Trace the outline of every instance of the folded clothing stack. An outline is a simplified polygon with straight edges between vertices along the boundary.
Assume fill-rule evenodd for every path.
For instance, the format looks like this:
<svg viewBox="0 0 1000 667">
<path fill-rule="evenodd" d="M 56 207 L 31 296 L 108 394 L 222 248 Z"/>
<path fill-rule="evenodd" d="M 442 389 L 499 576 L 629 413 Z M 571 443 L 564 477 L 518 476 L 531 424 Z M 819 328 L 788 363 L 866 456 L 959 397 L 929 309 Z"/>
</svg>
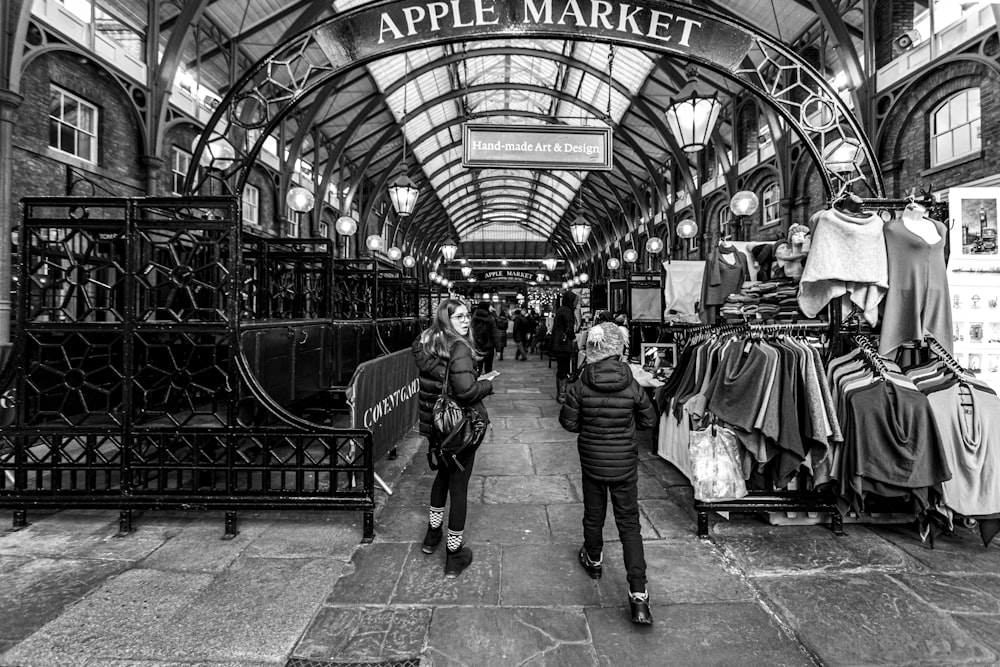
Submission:
<svg viewBox="0 0 1000 667">
<path fill-rule="evenodd" d="M 792 279 L 775 279 L 763 282 L 744 283 L 739 293 L 730 295 L 720 309 L 720 316 L 726 319 L 745 319 L 795 321 L 806 319 L 805 315 L 799 310 L 797 297 L 799 285 Z"/>
</svg>

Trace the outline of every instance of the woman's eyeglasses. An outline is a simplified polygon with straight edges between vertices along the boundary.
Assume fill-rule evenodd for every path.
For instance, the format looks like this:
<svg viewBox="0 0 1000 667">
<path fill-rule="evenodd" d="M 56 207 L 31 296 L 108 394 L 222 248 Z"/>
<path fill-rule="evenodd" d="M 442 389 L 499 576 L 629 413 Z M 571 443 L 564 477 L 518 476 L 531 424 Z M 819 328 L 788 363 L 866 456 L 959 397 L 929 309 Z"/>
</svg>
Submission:
<svg viewBox="0 0 1000 667">
<path fill-rule="evenodd" d="M 467 314 L 462 314 L 454 315 L 450 318 L 455 320 L 466 321 L 471 320 L 471 315 Z"/>
</svg>

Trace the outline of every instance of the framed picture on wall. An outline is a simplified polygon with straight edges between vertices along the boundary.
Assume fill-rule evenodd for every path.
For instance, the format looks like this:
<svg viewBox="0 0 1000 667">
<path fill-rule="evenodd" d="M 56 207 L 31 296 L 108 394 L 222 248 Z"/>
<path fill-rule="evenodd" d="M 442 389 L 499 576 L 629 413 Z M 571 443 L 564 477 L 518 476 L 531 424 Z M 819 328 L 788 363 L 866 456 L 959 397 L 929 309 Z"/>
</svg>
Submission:
<svg viewBox="0 0 1000 667">
<path fill-rule="evenodd" d="M 675 364 L 677 359 L 676 344 L 672 343 L 641 343 L 641 365 L 645 368 L 654 370 L 661 368 L 672 368 Z"/>
<path fill-rule="evenodd" d="M 998 250 L 998 214 L 1000 214 L 1000 188 L 952 188 L 949 193 L 949 211 L 952 222 L 959 235 L 960 245 L 953 244 L 952 248 L 961 248 L 961 255 L 965 257 L 1000 260 L 1000 250 Z"/>
</svg>

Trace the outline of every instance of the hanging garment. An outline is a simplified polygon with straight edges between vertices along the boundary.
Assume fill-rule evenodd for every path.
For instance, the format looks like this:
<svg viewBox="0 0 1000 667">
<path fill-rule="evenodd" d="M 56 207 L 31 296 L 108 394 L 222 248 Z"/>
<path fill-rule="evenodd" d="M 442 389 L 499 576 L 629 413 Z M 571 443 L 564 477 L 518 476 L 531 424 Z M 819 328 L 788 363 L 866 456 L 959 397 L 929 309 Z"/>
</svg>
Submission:
<svg viewBox="0 0 1000 667">
<path fill-rule="evenodd" d="M 721 245 L 714 250 L 705 263 L 701 300 L 704 321 L 711 324 L 716 321 L 718 307 L 723 304 L 729 295 L 738 293 L 748 274 L 747 263 L 744 254 L 731 245 Z"/>
<path fill-rule="evenodd" d="M 695 314 L 697 304 L 701 296 L 703 276 L 705 272 L 705 261 L 673 261 L 662 263 L 665 270 L 664 298 L 665 312 L 674 312 L 684 314 Z"/>
<path fill-rule="evenodd" d="M 928 400 L 944 443 L 944 449 L 953 477 L 943 484 L 943 503 L 956 513 L 966 516 L 981 516 L 1000 512 L 1000 486 L 997 481 L 1000 470 L 1000 398 L 964 383 L 954 382 L 949 387 L 930 393 Z"/>
<path fill-rule="evenodd" d="M 813 318 L 833 299 L 849 293 L 851 301 L 863 311 L 865 319 L 873 326 L 878 322 L 878 307 L 888 288 L 888 268 L 882 219 L 876 214 L 857 217 L 832 208 L 818 212 L 811 220 L 814 230 L 811 247 L 800 283 L 798 302 L 803 314 Z"/>
<path fill-rule="evenodd" d="M 878 352 L 887 357 L 905 341 L 923 339 L 926 334 L 932 334 L 951 354 L 952 350 L 952 313 L 944 253 L 947 228 L 939 223 L 927 220 L 937 228 L 939 237 L 936 243 L 930 243 L 912 230 L 901 220 L 892 220 L 883 227 L 888 258 L 889 286 L 886 296 Z"/>
</svg>

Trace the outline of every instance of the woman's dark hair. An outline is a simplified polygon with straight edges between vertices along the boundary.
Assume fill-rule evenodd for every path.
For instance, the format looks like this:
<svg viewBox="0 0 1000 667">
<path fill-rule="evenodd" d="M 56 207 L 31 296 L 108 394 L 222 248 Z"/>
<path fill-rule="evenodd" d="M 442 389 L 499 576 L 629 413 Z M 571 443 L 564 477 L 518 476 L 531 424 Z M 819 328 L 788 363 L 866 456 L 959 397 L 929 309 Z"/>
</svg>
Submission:
<svg viewBox="0 0 1000 667">
<path fill-rule="evenodd" d="M 614 318 L 611 312 L 607 310 L 598 311 L 595 321 L 597 323 L 609 322 L 613 322 Z"/>
<path fill-rule="evenodd" d="M 577 297 L 576 294 L 571 291 L 568 291 L 563 294 L 561 301 L 561 306 L 571 308 L 575 307 Z"/>
<path fill-rule="evenodd" d="M 467 305 L 459 299 L 448 299 L 441 302 L 437 309 L 429 327 L 421 335 L 421 343 L 427 356 L 436 356 L 446 359 L 450 359 L 450 351 L 454 342 L 461 342 L 469 346 L 474 358 L 481 356 L 472 337 L 472 327 L 470 326 L 467 336 L 463 337 L 459 335 L 452 324 L 451 318 L 457 309 Z"/>
</svg>

